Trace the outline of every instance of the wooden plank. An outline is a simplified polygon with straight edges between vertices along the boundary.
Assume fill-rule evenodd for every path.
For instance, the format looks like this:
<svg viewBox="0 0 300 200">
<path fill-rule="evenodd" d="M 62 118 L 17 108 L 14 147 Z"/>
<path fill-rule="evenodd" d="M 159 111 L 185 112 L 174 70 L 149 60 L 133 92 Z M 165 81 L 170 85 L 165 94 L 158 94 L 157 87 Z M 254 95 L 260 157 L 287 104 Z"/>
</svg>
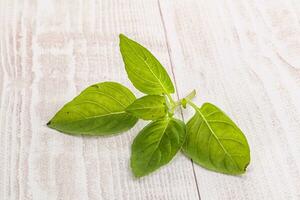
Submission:
<svg viewBox="0 0 300 200">
<path fill-rule="evenodd" d="M 299 12 L 300 2 L 283 0 L 269 1 L 238 1 L 214 0 L 210 1 L 198 0 L 181 1 L 177 0 L 169 1 L 160 1 L 163 18 L 166 26 L 168 42 L 170 46 L 171 58 L 174 65 L 174 71 L 180 96 L 182 97 L 192 89 L 196 89 L 198 93 L 196 101 L 199 105 L 206 101 L 213 102 L 225 110 L 239 125 L 245 133 L 250 143 L 252 160 L 246 174 L 238 177 L 224 175 L 205 170 L 199 166 L 195 166 L 201 199 L 300 199 L 300 137 L 299 133 L 300 127 L 300 70 L 300 41 Z M 188 110 L 183 113 L 189 116 L 193 114 L 193 110 Z"/>
<path fill-rule="evenodd" d="M 164 33 L 157 1 L 122 0 L 86 1 L 82 0 L 68 1 L 12 1 L 1 1 L 0 23 L 1 31 L 0 43 L 1 47 L 0 58 L 1 65 L 0 70 L 0 135 L 0 199 L 161 199 L 198 199 L 197 190 L 190 160 L 179 154 L 170 165 L 147 177 L 139 180 L 133 178 L 129 168 L 130 145 L 135 135 L 147 123 L 139 122 L 137 126 L 126 133 L 113 137 L 74 137 L 58 133 L 46 127 L 46 123 L 65 102 L 71 99 L 89 84 L 109 80 L 118 81 L 133 89 L 137 95 L 142 96 L 132 86 L 127 79 L 119 52 L 118 41 L 118 34 L 122 32 L 142 43 L 150 49 L 162 62 L 171 74 L 171 71 Z"/>
</svg>

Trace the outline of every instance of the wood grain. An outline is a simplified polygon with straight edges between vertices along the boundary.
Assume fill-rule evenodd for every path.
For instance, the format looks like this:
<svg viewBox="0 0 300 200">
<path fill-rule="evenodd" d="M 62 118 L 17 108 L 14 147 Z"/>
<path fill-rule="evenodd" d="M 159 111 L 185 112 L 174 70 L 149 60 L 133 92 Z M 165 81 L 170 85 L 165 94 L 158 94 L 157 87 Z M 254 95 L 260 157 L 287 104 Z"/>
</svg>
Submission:
<svg viewBox="0 0 300 200">
<path fill-rule="evenodd" d="M 236 1 L 230 0 L 189 0 L 185 1 L 175 0 L 76 0 L 72 1 L 1 0 L 0 7 L 0 199 L 58 199 L 126 199 L 130 200 L 139 199 L 210 199 L 300 199 L 300 92 L 300 2 L 296 0 L 275 0 L 271 1 L 245 0 Z M 183 97 L 193 89 L 198 90 L 196 101 L 199 105 L 206 101 L 213 102 L 224 110 L 237 122 L 248 138 L 251 149 L 251 163 L 245 175 L 236 177 L 219 174 L 203 169 L 180 154 L 166 167 L 140 180 L 134 179 L 129 168 L 130 146 L 134 137 L 146 122 L 141 121 L 132 130 L 114 137 L 74 137 L 58 133 L 44 126 L 47 122 L 63 104 L 71 99 L 83 89 L 91 84 L 108 80 L 118 81 L 132 89 L 137 96 L 142 96 L 128 81 L 119 51 L 118 40 L 118 33 L 123 33 L 148 47 L 167 69 L 176 85 L 179 97 Z M 185 122 L 194 113 L 190 108 L 183 111 Z M 178 118 L 184 117 L 178 112 Z"/>
<path fill-rule="evenodd" d="M 119 41 L 118 34 L 122 32 L 139 41 L 151 49 L 167 68 L 171 72 L 167 48 L 160 14 L 157 1 L 104 1 L 1 1 L 1 73 L 1 100 L 0 192 L 0 199 L 108 199 L 198 199 L 197 190 L 190 160 L 179 154 L 170 165 L 143 179 L 138 180 L 134 178 L 129 168 L 130 146 L 134 137 L 146 122 L 141 122 L 132 130 L 114 137 L 74 137 L 58 133 L 46 127 L 46 123 L 65 102 L 71 99 L 84 88 L 93 83 L 109 80 L 121 82 L 131 88 L 137 95 L 141 96 L 128 81 L 119 51 Z"/>
<path fill-rule="evenodd" d="M 199 104 L 208 101 L 213 102 L 225 110 L 240 126 L 245 133 L 249 141 L 251 149 L 251 163 L 246 174 L 240 177 L 227 176 L 211 172 L 199 167 L 195 167 L 201 199 L 300 199 L 300 145 L 299 131 L 300 127 L 300 83 L 299 58 L 300 52 L 299 11 L 297 14 L 295 7 L 299 7 L 299 2 L 285 1 L 201 1 L 192 0 L 184 1 L 161 1 L 161 7 L 166 27 L 170 52 L 179 93 L 182 98 L 189 90 L 196 89 L 198 93 L 197 101 Z M 188 110 L 184 114 L 191 115 L 192 111 Z"/>
</svg>

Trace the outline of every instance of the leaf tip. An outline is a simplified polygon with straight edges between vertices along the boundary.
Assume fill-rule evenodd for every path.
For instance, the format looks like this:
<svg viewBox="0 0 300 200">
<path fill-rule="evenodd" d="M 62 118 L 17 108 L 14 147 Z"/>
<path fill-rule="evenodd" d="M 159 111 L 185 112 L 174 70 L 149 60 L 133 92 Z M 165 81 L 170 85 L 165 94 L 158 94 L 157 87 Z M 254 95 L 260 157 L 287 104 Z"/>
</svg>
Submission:
<svg viewBox="0 0 300 200">
<path fill-rule="evenodd" d="M 143 175 L 138 174 L 133 171 L 133 175 L 136 179 L 140 179 Z"/>
<path fill-rule="evenodd" d="M 247 171 L 247 167 L 248 167 L 250 163 L 246 163 L 248 164 L 245 164 L 243 171 L 244 170 L 245 173 Z"/>
<path fill-rule="evenodd" d="M 133 168 L 132 169 L 133 176 L 137 179 L 138 179 L 142 178 L 150 173 L 151 172 L 144 172 L 137 170 L 139 169 Z"/>
<path fill-rule="evenodd" d="M 47 125 L 49 128 L 52 122 L 50 119 L 49 123 L 48 121 L 46 125 Z"/>
<path fill-rule="evenodd" d="M 137 171 L 133 164 L 131 159 L 131 167 L 130 165 L 132 173 L 134 177 L 138 179 L 142 177 L 143 175 L 142 174 L 138 172 L 138 169 Z"/>
<path fill-rule="evenodd" d="M 119 37 L 120 40 L 128 38 L 122 33 L 121 34 L 120 32 Z"/>
</svg>

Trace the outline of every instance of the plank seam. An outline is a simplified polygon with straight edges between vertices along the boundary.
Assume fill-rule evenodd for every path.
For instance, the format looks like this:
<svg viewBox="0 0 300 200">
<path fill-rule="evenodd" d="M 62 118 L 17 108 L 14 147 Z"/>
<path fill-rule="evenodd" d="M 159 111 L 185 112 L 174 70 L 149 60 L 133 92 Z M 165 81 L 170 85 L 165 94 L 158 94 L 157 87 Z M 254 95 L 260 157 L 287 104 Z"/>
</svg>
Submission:
<svg viewBox="0 0 300 200">
<path fill-rule="evenodd" d="M 160 1 L 158 0 L 158 6 L 159 12 L 161 19 L 163 27 L 166 44 L 168 52 L 168 54 L 171 70 L 172 75 L 174 82 L 175 88 L 177 92 L 176 93 L 177 101 L 179 98 L 178 89 L 175 77 L 174 69 L 173 65 L 174 66 L 171 56 L 171 54 L 169 42 L 167 34 L 167 30 L 165 24 L 164 18 L 162 13 L 161 4 L 160 6 Z M 194 178 L 197 190 L 197 193 L 199 200 L 201 200 L 201 199 L 198 182 L 197 179 L 194 167 L 194 162 L 190 159 L 191 161 L 193 173 Z M 180 106 L 180 112 L 182 120 L 184 121 L 184 118 L 182 109 Z"/>
</svg>

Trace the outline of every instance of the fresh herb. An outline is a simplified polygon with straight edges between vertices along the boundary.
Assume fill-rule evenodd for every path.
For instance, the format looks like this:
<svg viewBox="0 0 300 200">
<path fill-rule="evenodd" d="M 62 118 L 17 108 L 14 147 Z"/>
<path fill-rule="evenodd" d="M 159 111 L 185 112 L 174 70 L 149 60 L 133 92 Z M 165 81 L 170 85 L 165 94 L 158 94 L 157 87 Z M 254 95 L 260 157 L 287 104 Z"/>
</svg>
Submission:
<svg viewBox="0 0 300 200">
<path fill-rule="evenodd" d="M 134 126 L 138 119 L 125 111 L 128 106 L 136 100 L 135 95 L 127 88 L 118 83 L 112 82 L 103 82 L 91 86 L 87 88 L 71 101 L 64 106 L 56 114 L 47 124 L 49 127 L 65 133 L 77 135 L 79 134 L 86 135 L 105 135 L 117 133 L 128 130 Z"/>
<path fill-rule="evenodd" d="M 161 118 L 165 116 L 166 116 L 167 112 L 166 98 L 164 96 L 154 95 L 147 95 L 136 100 L 129 106 L 126 109 L 127 112 L 138 118 L 146 120 L 153 120 Z"/>
<path fill-rule="evenodd" d="M 136 42 L 128 38 L 122 34 L 120 34 L 120 50 L 125 64 L 125 68 L 127 73 L 130 80 L 137 89 L 146 94 L 160 95 L 164 94 L 168 94 L 174 93 L 174 87 L 172 82 L 169 76 L 164 68 L 156 58 L 147 49 Z"/>
<path fill-rule="evenodd" d="M 187 138 L 183 147 L 183 152 L 198 164 L 208 169 L 228 174 L 240 174 L 244 173 L 248 164 L 249 164 L 250 158 L 249 146 L 245 137 L 241 130 L 237 126 L 224 112 L 212 104 L 208 103 L 203 104 L 201 108 L 199 108 L 191 102 L 187 102 L 195 109 L 195 115 L 187 122 Z"/>
<path fill-rule="evenodd" d="M 244 173 L 250 161 L 250 149 L 246 138 L 242 132 L 237 126 L 222 110 L 210 103 L 206 103 L 199 107 L 192 102 L 196 94 L 195 90 L 184 98 L 176 101 L 170 95 L 175 92 L 174 86 L 167 72 L 158 60 L 144 47 L 120 33 L 120 49 L 128 77 L 134 86 L 140 91 L 147 95 L 137 99 L 129 89 L 119 83 L 111 82 L 98 83 L 87 88 L 71 101 L 61 108 L 53 118 L 46 124 L 51 128 L 72 135 L 110 135 L 126 131 L 133 127 L 139 119 L 153 120 L 140 131 L 133 142 L 131 150 L 131 166 L 133 173 L 136 177 L 142 177 L 169 163 L 180 149 L 196 163 L 208 169 L 218 172 L 235 175 Z M 195 110 L 195 114 L 186 124 L 182 121 L 173 117 L 176 110 L 181 107 L 185 108 L 190 105 Z"/>
<path fill-rule="evenodd" d="M 154 121 L 150 123 L 142 129 L 133 142 L 131 152 L 131 167 L 135 176 L 140 177 L 146 175 L 151 172 L 168 163 L 175 155 L 181 148 L 184 142 L 186 134 L 186 129 L 185 124 L 181 121 L 177 119 L 170 117 L 165 117 L 165 118 Z"/>
</svg>

